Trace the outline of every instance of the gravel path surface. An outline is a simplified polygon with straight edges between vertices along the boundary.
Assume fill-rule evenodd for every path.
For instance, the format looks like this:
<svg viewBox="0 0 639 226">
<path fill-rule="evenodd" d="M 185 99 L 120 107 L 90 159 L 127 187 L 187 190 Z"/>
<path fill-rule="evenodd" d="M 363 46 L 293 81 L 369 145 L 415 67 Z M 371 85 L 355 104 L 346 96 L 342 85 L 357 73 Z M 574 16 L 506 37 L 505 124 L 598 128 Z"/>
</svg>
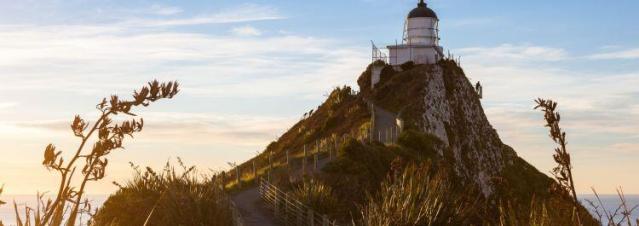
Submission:
<svg viewBox="0 0 639 226">
<path fill-rule="evenodd" d="M 274 217 L 264 205 L 261 199 L 259 194 L 258 187 L 254 187 L 241 192 L 234 195 L 232 198 L 240 212 L 244 221 L 245 226 L 276 226 L 280 224 L 274 219 Z"/>
</svg>

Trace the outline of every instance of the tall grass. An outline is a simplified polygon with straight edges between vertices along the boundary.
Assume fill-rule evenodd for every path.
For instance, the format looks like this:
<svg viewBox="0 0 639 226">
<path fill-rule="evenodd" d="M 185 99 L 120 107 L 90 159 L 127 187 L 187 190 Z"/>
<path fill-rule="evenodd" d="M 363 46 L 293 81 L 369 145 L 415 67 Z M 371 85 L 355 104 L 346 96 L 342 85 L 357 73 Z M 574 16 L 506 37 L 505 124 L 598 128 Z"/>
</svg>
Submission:
<svg viewBox="0 0 639 226">
<path fill-rule="evenodd" d="M 419 165 L 409 164 L 400 175 L 392 177 L 382 183 L 380 192 L 375 196 L 370 196 L 368 204 L 361 209 L 361 219 L 359 223 L 364 226 L 402 226 L 425 225 L 465 225 L 465 218 L 468 214 L 470 209 L 468 203 L 463 203 L 459 197 L 453 197 L 453 187 L 447 182 L 445 174 L 439 173 L 433 175 L 430 171 L 430 167 L 426 164 Z"/>
<path fill-rule="evenodd" d="M 143 170 L 136 166 L 132 166 L 135 171 L 134 178 L 123 185 L 119 185 L 120 189 L 114 194 L 110 196 L 101 209 L 94 215 L 93 220 L 94 225 L 155 225 L 159 226 L 168 225 L 233 225 L 232 211 L 229 205 L 228 198 L 222 189 L 222 184 L 217 176 L 209 176 L 198 173 L 195 167 L 187 167 L 179 160 L 179 167 L 172 166 L 169 162 L 158 172 L 148 167 Z"/>
<path fill-rule="evenodd" d="M 310 207 L 314 210 L 320 213 L 333 217 L 339 214 L 343 208 L 340 204 L 333 192 L 332 188 L 320 181 L 315 179 L 308 179 L 303 182 L 295 188 L 291 194 L 295 199 Z"/>
<path fill-rule="evenodd" d="M 553 222 L 552 218 L 547 207 L 546 203 L 540 203 L 534 199 L 532 200 L 527 218 L 525 220 L 518 216 L 519 214 L 515 213 L 515 207 L 510 203 L 500 203 L 499 208 L 499 226 L 516 226 L 520 225 L 539 226 L 551 226 L 556 225 L 557 222 Z"/>
</svg>

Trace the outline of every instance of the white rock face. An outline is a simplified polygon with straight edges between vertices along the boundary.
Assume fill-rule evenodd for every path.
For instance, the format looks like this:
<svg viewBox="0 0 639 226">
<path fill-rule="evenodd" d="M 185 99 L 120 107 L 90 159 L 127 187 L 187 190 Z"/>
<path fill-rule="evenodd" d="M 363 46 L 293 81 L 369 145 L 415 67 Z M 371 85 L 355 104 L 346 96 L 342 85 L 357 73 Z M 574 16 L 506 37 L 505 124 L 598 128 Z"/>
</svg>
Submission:
<svg viewBox="0 0 639 226">
<path fill-rule="evenodd" d="M 487 120 L 477 94 L 471 84 L 461 72 L 453 70 L 446 71 L 438 65 L 432 72 L 423 72 L 427 74 L 425 93 L 423 97 L 425 109 L 422 116 L 421 129 L 425 132 L 433 134 L 442 140 L 448 147 L 440 151 L 440 155 L 444 156 L 446 152 L 451 152 L 455 162 L 454 166 L 457 174 L 465 179 L 464 182 L 477 184 L 486 198 L 490 196 L 495 192 L 495 187 L 492 181 L 494 177 L 498 176 L 504 166 L 503 159 L 504 146 L 497 133 Z"/>
</svg>

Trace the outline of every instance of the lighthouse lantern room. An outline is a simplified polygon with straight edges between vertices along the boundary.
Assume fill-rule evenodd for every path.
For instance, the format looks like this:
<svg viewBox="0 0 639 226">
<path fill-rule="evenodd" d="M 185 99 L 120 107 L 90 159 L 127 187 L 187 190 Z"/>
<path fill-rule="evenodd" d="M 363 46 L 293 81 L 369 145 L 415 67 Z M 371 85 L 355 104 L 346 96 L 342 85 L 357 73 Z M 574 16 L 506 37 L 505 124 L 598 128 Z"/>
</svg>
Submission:
<svg viewBox="0 0 639 226">
<path fill-rule="evenodd" d="M 420 0 L 416 8 L 411 11 L 408 15 L 405 22 L 403 34 L 402 43 L 387 46 L 389 55 L 386 59 L 381 59 L 395 66 L 411 61 L 417 64 L 430 64 L 435 63 L 443 57 L 443 49 L 439 44 L 439 31 L 438 27 L 439 23 L 438 17 L 434 11 L 428 7 L 424 0 Z M 380 56 L 386 56 L 373 45 L 373 60 L 379 60 Z"/>
</svg>

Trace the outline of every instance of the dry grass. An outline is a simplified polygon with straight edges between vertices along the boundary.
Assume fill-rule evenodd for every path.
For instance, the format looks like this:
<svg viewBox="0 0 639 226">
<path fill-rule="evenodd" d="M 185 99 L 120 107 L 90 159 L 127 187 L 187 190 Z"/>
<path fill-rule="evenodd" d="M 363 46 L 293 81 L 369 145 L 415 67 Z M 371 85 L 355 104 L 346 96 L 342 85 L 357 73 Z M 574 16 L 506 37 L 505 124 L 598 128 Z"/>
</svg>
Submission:
<svg viewBox="0 0 639 226">
<path fill-rule="evenodd" d="M 333 192 L 332 188 L 328 186 L 322 182 L 318 180 L 313 179 L 309 179 L 304 181 L 299 185 L 295 188 L 291 194 L 294 198 L 298 200 L 304 204 L 312 208 L 313 210 L 323 214 L 327 214 L 329 216 L 334 216 L 340 212 L 341 212 L 342 207 Z"/>
<path fill-rule="evenodd" d="M 205 175 L 198 173 L 195 167 L 187 167 L 179 161 L 179 167 L 177 168 L 168 164 L 159 172 L 147 167 L 142 171 L 137 166 L 133 166 L 135 173 L 134 178 L 122 185 L 116 193 L 110 196 L 103 206 L 96 214 L 93 219 L 94 225 L 189 225 L 232 225 L 232 210 L 228 207 L 227 196 L 221 188 L 221 184 L 217 177 L 212 175 Z"/>
<path fill-rule="evenodd" d="M 362 215 L 359 224 L 367 226 L 402 226 L 425 225 L 464 225 L 470 209 L 468 204 L 461 201 L 460 197 L 454 197 L 451 191 L 452 187 L 447 180 L 445 175 L 441 173 L 431 174 L 428 164 L 423 164 L 419 166 L 411 164 L 405 168 L 401 174 L 390 178 L 381 184 L 381 189 L 378 195 L 369 197 L 369 201 L 366 206 L 361 209 Z"/>
</svg>

